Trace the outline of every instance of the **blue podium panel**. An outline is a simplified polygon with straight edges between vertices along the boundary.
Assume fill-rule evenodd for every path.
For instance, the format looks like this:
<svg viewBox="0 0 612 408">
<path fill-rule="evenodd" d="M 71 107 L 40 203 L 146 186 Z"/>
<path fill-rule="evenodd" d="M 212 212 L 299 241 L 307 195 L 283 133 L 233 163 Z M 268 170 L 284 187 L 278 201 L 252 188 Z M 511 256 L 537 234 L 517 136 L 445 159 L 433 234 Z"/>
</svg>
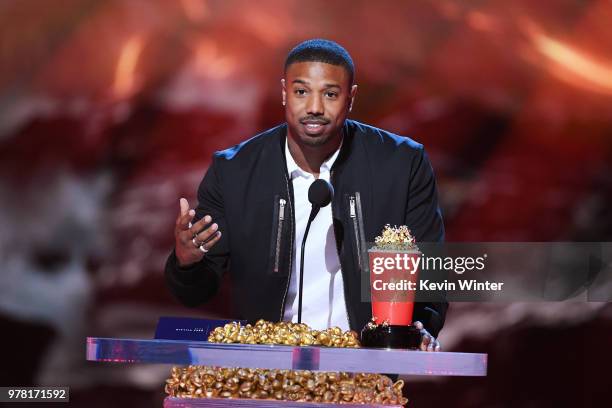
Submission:
<svg viewBox="0 0 612 408">
<path fill-rule="evenodd" d="M 344 402 L 340 405 L 333 403 L 322 403 L 300 402 L 269 400 L 253 399 L 230 399 L 208 398 L 179 398 L 167 397 L 164 401 L 164 408 L 215 408 L 238 407 L 277 408 L 330 408 L 340 406 L 344 408 L 402 408 L 402 406 L 396 405 L 350 404 Z"/>
<path fill-rule="evenodd" d="M 116 339 L 109 338 L 87 338 L 87 360 L 92 361 L 134 363 L 149 363 L 183 365 L 200 365 L 230 367 L 348 372 L 381 373 L 409 375 L 460 376 L 486 376 L 487 368 L 487 355 L 474 353 L 429 352 L 395 349 L 310 347 L 270 345 L 226 344 L 211 343 L 204 341 Z"/>
</svg>

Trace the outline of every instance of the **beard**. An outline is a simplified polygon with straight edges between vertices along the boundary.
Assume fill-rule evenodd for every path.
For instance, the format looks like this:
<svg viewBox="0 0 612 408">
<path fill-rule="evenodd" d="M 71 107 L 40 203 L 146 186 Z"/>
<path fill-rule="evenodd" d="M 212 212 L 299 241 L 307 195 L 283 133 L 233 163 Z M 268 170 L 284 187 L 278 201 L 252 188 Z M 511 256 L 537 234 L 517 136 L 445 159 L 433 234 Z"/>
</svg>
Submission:
<svg viewBox="0 0 612 408">
<path fill-rule="evenodd" d="M 299 143 L 305 146 L 314 147 L 324 146 L 334 139 L 335 136 L 340 132 L 340 128 L 330 128 L 331 121 L 325 118 L 321 119 L 321 123 L 327 127 L 326 131 L 320 134 L 308 134 L 302 126 L 302 121 L 308 118 L 302 118 L 297 126 L 289 125 L 290 130 L 293 135 L 296 135 Z"/>
<path fill-rule="evenodd" d="M 311 136 L 307 134 L 301 132 L 297 132 L 298 136 L 299 136 L 300 142 L 307 146 L 312 147 L 322 146 L 330 142 L 333 138 L 335 133 L 332 132 L 320 134 L 322 135 Z"/>
</svg>

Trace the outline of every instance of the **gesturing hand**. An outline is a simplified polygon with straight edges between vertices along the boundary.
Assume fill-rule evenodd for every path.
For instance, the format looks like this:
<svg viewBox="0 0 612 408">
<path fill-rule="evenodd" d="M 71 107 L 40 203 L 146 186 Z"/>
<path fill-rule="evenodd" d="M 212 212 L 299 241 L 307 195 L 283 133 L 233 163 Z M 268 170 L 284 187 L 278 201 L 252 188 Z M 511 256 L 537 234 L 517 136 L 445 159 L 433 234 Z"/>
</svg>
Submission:
<svg viewBox="0 0 612 408">
<path fill-rule="evenodd" d="M 208 251 L 218 242 L 221 237 L 221 231 L 218 231 L 218 225 L 212 222 L 212 216 L 206 215 L 192 226 L 191 222 L 195 214 L 195 210 L 189 208 L 189 203 L 184 197 L 179 200 L 180 206 L 180 210 L 176 221 L 174 233 L 175 239 L 175 253 L 178 260 L 178 264 L 183 267 L 193 264 L 201 260 Z"/>
<path fill-rule="evenodd" d="M 441 346 L 439 341 L 428 332 L 420 321 L 416 321 L 412 323 L 416 328 L 420 330 L 422 335 L 422 340 L 420 346 L 420 350 L 425 351 L 441 351 Z"/>
</svg>

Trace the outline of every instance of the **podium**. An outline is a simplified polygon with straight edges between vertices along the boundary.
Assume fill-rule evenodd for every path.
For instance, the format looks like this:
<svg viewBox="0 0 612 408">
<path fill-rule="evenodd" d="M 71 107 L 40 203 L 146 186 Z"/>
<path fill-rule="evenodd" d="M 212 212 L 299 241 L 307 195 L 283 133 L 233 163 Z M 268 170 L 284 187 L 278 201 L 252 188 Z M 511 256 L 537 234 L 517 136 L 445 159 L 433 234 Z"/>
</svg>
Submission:
<svg viewBox="0 0 612 408">
<path fill-rule="evenodd" d="M 86 360 L 102 362 L 189 365 L 204 365 L 208 366 L 295 370 L 373 373 L 390 373 L 404 375 L 463 376 L 486 376 L 487 368 L 487 355 L 475 353 L 435 352 L 427 352 L 397 349 L 343 348 L 299 346 L 233 344 L 210 343 L 206 341 L 96 338 L 87 337 Z M 164 408 L 259 407 L 278 407 L 327 408 L 337 404 L 251 399 L 203 398 L 199 399 L 167 397 L 164 401 Z M 400 408 L 394 405 L 385 405 L 341 404 L 348 408 L 355 407 Z"/>
</svg>

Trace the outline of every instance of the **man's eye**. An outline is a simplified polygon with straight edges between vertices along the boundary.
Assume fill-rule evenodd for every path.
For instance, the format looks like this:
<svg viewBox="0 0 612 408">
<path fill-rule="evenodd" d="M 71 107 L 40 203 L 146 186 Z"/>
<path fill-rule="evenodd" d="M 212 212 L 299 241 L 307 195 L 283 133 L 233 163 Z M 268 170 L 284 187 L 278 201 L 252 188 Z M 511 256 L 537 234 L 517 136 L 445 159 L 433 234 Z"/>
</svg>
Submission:
<svg viewBox="0 0 612 408">
<path fill-rule="evenodd" d="M 339 95 L 335 92 L 326 92 L 326 96 L 330 98 L 335 98 Z"/>
<path fill-rule="evenodd" d="M 306 90 L 302 89 L 297 89 L 293 92 L 297 95 L 304 95 L 306 94 Z"/>
</svg>

